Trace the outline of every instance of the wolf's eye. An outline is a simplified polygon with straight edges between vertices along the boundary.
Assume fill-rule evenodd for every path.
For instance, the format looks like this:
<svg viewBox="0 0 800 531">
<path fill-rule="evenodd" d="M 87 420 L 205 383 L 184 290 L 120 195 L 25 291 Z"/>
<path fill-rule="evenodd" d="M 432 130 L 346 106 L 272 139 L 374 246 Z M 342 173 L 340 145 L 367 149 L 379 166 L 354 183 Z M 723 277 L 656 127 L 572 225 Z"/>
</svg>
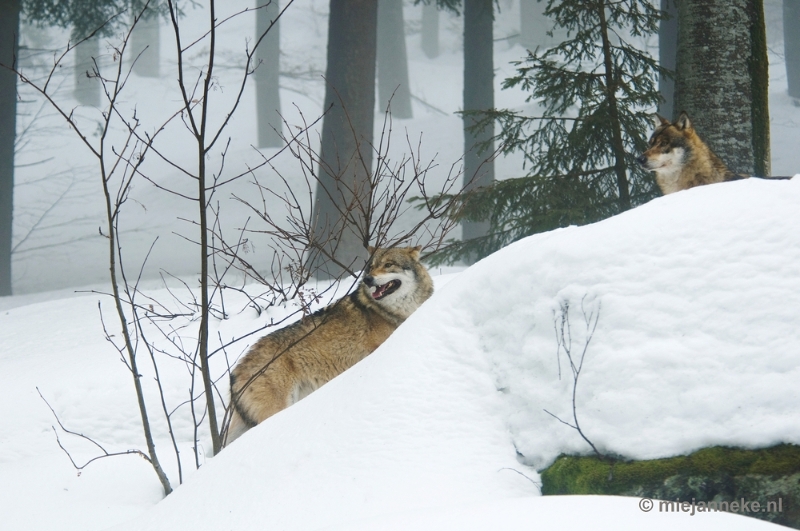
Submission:
<svg viewBox="0 0 800 531">
<path fill-rule="evenodd" d="M 394 267 L 396 264 L 393 262 L 389 261 L 384 264 L 384 267 Z"/>
</svg>

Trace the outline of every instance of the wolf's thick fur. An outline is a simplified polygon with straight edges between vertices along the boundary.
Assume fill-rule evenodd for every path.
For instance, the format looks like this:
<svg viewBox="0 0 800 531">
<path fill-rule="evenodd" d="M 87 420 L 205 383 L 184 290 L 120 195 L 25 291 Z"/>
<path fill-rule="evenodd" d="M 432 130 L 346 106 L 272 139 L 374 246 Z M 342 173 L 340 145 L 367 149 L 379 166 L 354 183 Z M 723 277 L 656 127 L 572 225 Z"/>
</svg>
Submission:
<svg viewBox="0 0 800 531">
<path fill-rule="evenodd" d="M 655 172 L 657 184 L 665 195 L 697 186 L 746 178 L 749 176 L 734 173 L 711 150 L 698 136 L 687 114 L 683 111 L 674 124 L 657 114 L 656 128 L 649 141 L 649 148 L 636 160 L 646 169 Z"/>
<path fill-rule="evenodd" d="M 355 291 L 327 307 L 260 339 L 239 362 L 231 373 L 232 418 L 224 441 L 228 444 L 248 429 L 303 398 L 371 353 L 388 338 L 391 333 L 433 293 L 433 281 L 419 259 L 420 247 L 371 250 L 373 255 L 365 270 L 363 280 Z"/>
</svg>

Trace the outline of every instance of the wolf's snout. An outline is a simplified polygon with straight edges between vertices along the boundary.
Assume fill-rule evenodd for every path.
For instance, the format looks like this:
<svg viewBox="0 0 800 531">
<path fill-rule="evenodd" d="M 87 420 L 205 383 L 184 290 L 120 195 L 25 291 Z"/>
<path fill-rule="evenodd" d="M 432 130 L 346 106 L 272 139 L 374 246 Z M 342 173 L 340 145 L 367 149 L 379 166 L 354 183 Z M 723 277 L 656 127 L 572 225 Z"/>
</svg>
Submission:
<svg viewBox="0 0 800 531">
<path fill-rule="evenodd" d="M 364 283 L 369 287 L 373 287 L 375 284 L 374 277 L 370 276 L 366 276 L 364 279 Z"/>
<path fill-rule="evenodd" d="M 637 163 L 638 163 L 643 166 L 645 166 L 647 163 L 647 157 L 643 154 L 636 158 Z"/>
</svg>

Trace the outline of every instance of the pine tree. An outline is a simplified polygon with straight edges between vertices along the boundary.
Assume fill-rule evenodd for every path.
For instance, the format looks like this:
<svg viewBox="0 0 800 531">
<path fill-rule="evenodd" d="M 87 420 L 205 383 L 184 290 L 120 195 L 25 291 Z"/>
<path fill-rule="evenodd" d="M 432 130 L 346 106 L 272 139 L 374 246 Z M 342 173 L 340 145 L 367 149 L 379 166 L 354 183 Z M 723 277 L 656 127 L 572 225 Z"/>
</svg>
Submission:
<svg viewBox="0 0 800 531">
<path fill-rule="evenodd" d="M 476 127 L 485 127 L 496 121 L 501 132 L 496 136 L 506 153 L 517 151 L 524 153 L 527 176 L 500 181 L 465 196 L 450 215 L 459 220 L 487 220 L 490 226 L 489 236 L 462 242 L 453 242 L 433 259 L 438 263 L 450 262 L 472 255 L 485 256 L 509 243 L 527 235 L 573 224 L 585 224 L 603 219 L 648 201 L 657 195 L 654 179 L 635 164 L 635 156 L 644 149 L 651 125 L 650 114 L 659 102 L 658 75 L 663 72 L 657 61 L 630 41 L 656 34 L 663 15 L 649 0 L 549 0 L 545 14 L 554 21 L 555 29 L 566 29 L 568 39 L 549 50 L 529 52 L 528 57 L 516 64 L 518 74 L 504 81 L 504 89 L 518 87 L 530 93 L 526 101 L 538 103 L 543 110 L 539 116 L 527 116 L 512 110 L 496 110 L 484 114 Z"/>
<path fill-rule="evenodd" d="M 494 136 L 493 123 L 489 121 L 481 124 L 481 116 L 494 107 L 493 19 L 494 0 L 416 0 L 435 4 L 441 9 L 447 9 L 458 15 L 463 9 L 464 31 L 463 110 L 462 114 L 464 130 L 463 189 L 470 192 L 493 185 L 495 180 L 494 167 Z M 472 242 L 465 245 L 467 249 L 479 244 L 488 234 L 490 226 L 485 218 L 465 217 L 461 219 L 463 240 Z M 467 253 L 459 255 L 465 262 L 472 263 L 481 256 Z"/>
</svg>

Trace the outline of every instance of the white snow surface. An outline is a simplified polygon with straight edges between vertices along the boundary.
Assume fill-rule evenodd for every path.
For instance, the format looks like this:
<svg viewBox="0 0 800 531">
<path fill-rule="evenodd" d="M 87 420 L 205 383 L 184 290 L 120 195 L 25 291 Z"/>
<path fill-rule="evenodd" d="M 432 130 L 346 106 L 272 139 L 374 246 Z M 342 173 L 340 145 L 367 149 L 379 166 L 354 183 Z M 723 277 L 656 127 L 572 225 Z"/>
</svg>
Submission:
<svg viewBox="0 0 800 531">
<path fill-rule="evenodd" d="M 563 350 L 559 380 L 553 313 L 569 300 L 574 356 L 586 338 L 583 310 L 600 316 L 578 381 L 577 410 L 583 431 L 601 451 L 641 460 L 683 454 L 714 444 L 758 448 L 782 442 L 800 443 L 800 418 L 795 407 L 800 396 L 800 230 L 800 179 L 771 183 L 754 179 L 695 189 L 662 198 L 627 213 L 590 226 L 566 229 L 526 238 L 476 264 L 441 289 L 371 356 L 303 401 L 257 426 L 200 470 L 196 477 L 142 518 L 121 529 L 243 529 L 261 521 L 276 529 L 350 528 L 348 521 L 455 505 L 483 503 L 538 494 L 536 469 L 546 467 L 561 453 L 590 453 L 586 441 L 542 409 L 570 421 L 572 381 Z M 536 503 L 515 507 L 535 521 Z"/>
<path fill-rule="evenodd" d="M 131 456 L 93 462 L 79 477 L 54 442 L 51 413 L 36 394 L 37 385 L 69 428 L 86 433 L 116 451 L 142 446 L 130 378 L 102 337 L 94 297 L 84 296 L 19 307 L 4 312 L 0 340 L 0 414 L 6 426 L 0 438 L 0 513 L 10 529 L 101 529 L 122 521 L 119 530 L 322 529 L 479 529 L 563 522 L 565 529 L 607 520 L 615 528 L 759 529 L 772 524 L 727 514 L 678 515 L 640 512 L 636 499 L 573 497 L 539 500 L 538 473 L 562 453 L 592 453 L 578 433 L 546 413 L 545 409 L 571 423 L 572 376 L 563 348 L 558 355 L 554 323 L 567 300 L 575 360 L 585 344 L 585 313 L 599 317 L 579 376 L 576 407 L 582 431 L 602 452 L 640 459 L 681 455 L 712 444 L 751 448 L 800 442 L 800 418 L 797 413 L 800 354 L 800 179 L 775 182 L 754 179 L 699 188 L 671 195 L 602 222 L 529 237 L 502 250 L 461 273 L 437 277 L 437 292 L 372 355 L 304 400 L 255 427 L 189 477 L 175 492 L 159 503 L 160 486 L 146 462 Z M 98 453 L 60 431 L 62 440 L 80 462 Z M 224 325 L 242 330 L 255 326 L 259 318 L 240 313 Z M 156 441 L 165 461 L 169 445 L 162 433 Z M 167 400 L 175 404 L 184 389 L 167 389 Z M 182 439 L 184 455 L 189 455 L 189 439 Z"/>
<path fill-rule="evenodd" d="M 602 531 L 629 531 L 645 529 L 652 531 L 671 531 L 678 529 L 693 531 L 728 530 L 752 530 L 775 531 L 788 528 L 730 514 L 718 513 L 695 513 L 694 517 L 690 516 L 691 508 L 685 513 L 667 512 L 658 513 L 658 503 L 649 512 L 639 509 L 639 499 L 605 496 L 548 496 L 519 498 L 450 507 L 444 509 L 394 515 L 390 518 L 372 519 L 324 529 L 332 531 L 397 531 L 414 530 L 447 531 L 487 531 L 501 529 L 554 529 L 573 530 L 592 529 Z"/>
</svg>

